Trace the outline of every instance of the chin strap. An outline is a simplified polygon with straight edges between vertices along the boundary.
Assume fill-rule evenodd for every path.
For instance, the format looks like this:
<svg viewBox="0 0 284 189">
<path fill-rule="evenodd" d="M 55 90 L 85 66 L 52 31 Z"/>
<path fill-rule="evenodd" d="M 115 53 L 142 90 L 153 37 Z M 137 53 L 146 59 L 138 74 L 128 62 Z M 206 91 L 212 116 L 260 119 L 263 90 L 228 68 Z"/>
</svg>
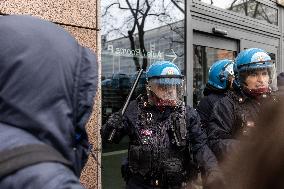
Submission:
<svg viewBox="0 0 284 189">
<path fill-rule="evenodd" d="M 243 89 L 245 93 L 249 95 L 249 96 L 256 97 L 257 97 L 264 94 L 269 93 L 269 89 L 270 88 L 266 87 L 255 89 L 249 89 L 246 87 L 243 88 Z"/>
</svg>

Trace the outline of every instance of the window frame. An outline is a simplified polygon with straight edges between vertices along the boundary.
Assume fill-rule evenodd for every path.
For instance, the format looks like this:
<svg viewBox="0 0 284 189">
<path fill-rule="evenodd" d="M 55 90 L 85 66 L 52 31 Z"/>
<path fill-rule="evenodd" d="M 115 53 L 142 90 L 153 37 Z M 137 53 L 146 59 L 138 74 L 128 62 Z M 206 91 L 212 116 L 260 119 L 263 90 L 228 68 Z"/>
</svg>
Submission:
<svg viewBox="0 0 284 189">
<path fill-rule="evenodd" d="M 227 20 L 228 18 L 231 22 L 235 22 L 237 21 L 241 22 L 250 23 L 256 24 L 274 29 L 278 31 L 281 24 L 280 22 L 280 18 L 279 7 L 276 2 L 267 1 L 261 0 L 254 0 L 256 1 L 272 8 L 276 10 L 277 12 L 277 25 L 268 23 L 267 21 L 255 19 L 248 16 L 243 15 L 239 13 L 228 10 L 215 6 L 213 6 L 207 3 L 202 2 L 199 0 L 192 0 L 192 5 L 191 9 L 194 13 L 196 8 L 201 9 L 203 8 L 207 13 L 204 14 L 209 15 L 208 12 L 214 13 L 217 15 L 213 17 L 225 16 L 223 17 Z M 210 16 L 213 16 L 211 13 Z"/>
</svg>

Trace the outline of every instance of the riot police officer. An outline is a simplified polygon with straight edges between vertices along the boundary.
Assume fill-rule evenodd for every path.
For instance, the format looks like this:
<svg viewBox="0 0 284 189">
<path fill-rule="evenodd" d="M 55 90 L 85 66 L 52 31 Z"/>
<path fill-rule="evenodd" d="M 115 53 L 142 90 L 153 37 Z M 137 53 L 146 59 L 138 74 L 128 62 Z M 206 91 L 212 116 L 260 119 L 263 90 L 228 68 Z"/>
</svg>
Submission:
<svg viewBox="0 0 284 189">
<path fill-rule="evenodd" d="M 124 135 L 128 135 L 130 139 L 128 152 L 127 179 L 127 184 L 126 188 L 130 189 L 167 188 L 181 188 L 184 182 L 188 181 L 190 176 L 194 170 L 190 160 L 191 152 L 194 154 L 198 162 L 210 173 L 218 170 L 216 158 L 206 144 L 206 135 L 200 130 L 200 119 L 197 113 L 194 109 L 184 105 L 183 99 L 183 78 L 178 67 L 173 63 L 166 61 L 160 61 L 151 65 L 147 71 L 147 96 L 140 96 L 135 100 L 131 102 L 123 116 L 119 113 L 113 114 L 102 129 L 102 137 L 103 141 L 107 141 L 110 135 L 112 135 L 112 142 L 118 143 Z M 114 129 L 116 133 L 113 135 Z"/>
<path fill-rule="evenodd" d="M 233 150 L 237 150 L 239 145 L 238 137 L 245 137 L 249 135 L 249 133 L 253 131 L 260 109 L 265 102 L 269 102 L 275 100 L 271 94 L 271 91 L 269 87 L 274 70 L 272 61 L 269 55 L 264 50 L 257 48 L 250 48 L 239 53 L 235 60 L 234 69 L 235 78 L 233 84 L 234 90 L 228 92 L 226 96 L 217 102 L 211 115 L 210 121 L 208 124 L 207 130 L 210 146 L 219 160 L 222 160 L 224 156 L 231 152 Z"/>
<path fill-rule="evenodd" d="M 202 127 L 206 127 L 208 123 L 211 114 L 215 103 L 225 96 L 225 94 L 231 87 L 232 82 L 234 78 L 233 65 L 233 60 L 223 59 L 217 61 L 210 67 L 208 75 L 209 75 L 207 84 L 203 92 L 204 96 L 199 103 L 196 109 L 199 114 L 201 121 Z"/>
</svg>

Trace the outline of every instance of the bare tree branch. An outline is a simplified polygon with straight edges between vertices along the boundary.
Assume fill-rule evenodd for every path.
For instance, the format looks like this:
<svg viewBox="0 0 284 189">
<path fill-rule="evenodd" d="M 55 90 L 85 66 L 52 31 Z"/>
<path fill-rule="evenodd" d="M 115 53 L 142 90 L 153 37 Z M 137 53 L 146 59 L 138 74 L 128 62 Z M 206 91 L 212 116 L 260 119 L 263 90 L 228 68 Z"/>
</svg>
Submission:
<svg viewBox="0 0 284 189">
<path fill-rule="evenodd" d="M 247 15 L 248 17 L 248 2 L 246 0 L 245 2 L 243 1 L 242 5 L 243 5 L 246 17 Z"/>
<path fill-rule="evenodd" d="M 178 1 L 172 0 L 171 1 L 181 12 L 185 14 L 185 10 L 183 9 L 182 8 L 177 2 Z"/>
<path fill-rule="evenodd" d="M 256 2 L 256 4 L 253 15 L 252 14 L 252 18 L 256 18 L 256 17 L 258 14 L 258 7 L 260 3 L 258 2 Z"/>
<path fill-rule="evenodd" d="M 141 51 L 142 49 L 143 54 L 143 58 L 142 69 L 145 70 L 146 70 L 148 62 L 147 57 L 144 56 L 147 55 L 147 51 L 145 46 L 144 37 L 145 32 L 144 31 L 145 22 L 149 12 L 151 8 L 150 4 L 148 0 L 145 0 L 146 6 L 147 7 L 145 13 L 143 15 L 142 20 L 140 25 L 138 25 L 139 41 Z"/>
<path fill-rule="evenodd" d="M 134 35 L 135 29 L 138 25 L 139 24 L 138 19 L 138 12 L 139 8 L 140 0 L 137 1 L 136 9 L 134 10 L 131 6 L 129 0 L 126 0 L 126 2 L 127 4 L 130 9 L 131 13 L 134 18 L 134 20 L 133 24 L 132 29 L 128 31 L 128 37 L 130 41 L 130 46 L 132 50 L 135 50 L 136 46 L 135 48 L 135 40 Z M 138 57 L 134 56 L 133 55 L 133 60 L 137 71 L 138 69 L 139 71 L 140 67 L 139 61 Z"/>
<path fill-rule="evenodd" d="M 238 0 L 234 0 L 231 4 L 229 10 L 232 10 L 234 6 L 234 5 L 237 1 Z"/>
<path fill-rule="evenodd" d="M 260 14 L 263 19 L 264 17 L 264 21 L 265 19 L 268 23 L 273 24 L 273 23 L 268 16 L 266 11 L 264 10 L 263 6 L 260 6 L 261 10 L 262 9 L 261 13 L 263 14 Z"/>
<path fill-rule="evenodd" d="M 167 38 L 171 40 L 170 45 L 172 47 L 173 43 L 180 44 L 185 43 L 183 42 L 184 36 L 184 25 L 183 27 L 172 24 L 168 24 L 176 21 L 172 17 L 173 15 L 168 11 L 171 11 L 173 6 L 175 7 L 184 14 L 185 12 L 180 3 L 185 2 L 182 0 L 170 0 L 170 3 L 163 0 L 161 5 L 155 9 L 154 8 L 157 1 L 153 0 L 138 0 L 134 3 L 129 0 L 123 0 L 125 3 L 124 7 L 121 1 L 117 1 L 108 5 L 105 9 L 103 16 L 107 16 L 107 13 L 111 13 L 110 9 L 115 6 L 120 10 L 129 11 L 130 15 L 132 15 L 124 19 L 122 27 L 117 25 L 116 28 L 112 28 L 108 33 L 113 32 L 119 32 L 120 36 L 126 37 L 129 39 L 130 45 L 131 50 L 135 50 L 135 52 L 138 48 L 142 57 L 142 64 L 140 67 L 139 57 L 133 56 L 134 63 L 137 70 L 141 67 L 145 70 L 147 66 L 148 62 L 148 57 L 147 59 L 148 52 L 145 41 L 145 27 L 146 21 L 150 17 L 156 17 L 158 21 L 167 25 L 172 32 L 176 33 L 175 38 Z M 124 30 L 128 27 L 127 31 Z"/>
<path fill-rule="evenodd" d="M 113 3 L 109 5 L 105 8 L 105 11 L 102 15 L 102 17 L 106 16 L 107 13 L 109 9 L 115 5 L 118 5 L 118 8 L 122 10 L 129 10 L 129 8 L 123 7 L 121 7 L 121 4 L 117 2 L 115 3 Z"/>
</svg>

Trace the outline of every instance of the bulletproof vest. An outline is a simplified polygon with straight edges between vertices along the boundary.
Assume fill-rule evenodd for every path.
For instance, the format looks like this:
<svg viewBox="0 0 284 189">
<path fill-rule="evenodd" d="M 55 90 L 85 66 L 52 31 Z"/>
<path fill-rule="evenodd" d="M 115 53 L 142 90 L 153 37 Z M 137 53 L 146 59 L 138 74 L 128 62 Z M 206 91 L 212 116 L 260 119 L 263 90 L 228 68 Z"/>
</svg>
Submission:
<svg viewBox="0 0 284 189">
<path fill-rule="evenodd" d="M 234 112 L 235 112 L 234 116 L 233 135 L 236 136 L 248 136 L 256 126 L 256 122 L 258 118 L 261 108 L 265 102 L 275 101 L 274 97 L 268 94 L 262 96 L 258 99 L 254 99 L 241 95 L 230 93 L 229 94 L 234 101 Z"/>
<path fill-rule="evenodd" d="M 172 177 L 168 179 L 176 180 L 185 178 L 186 172 L 185 168 L 186 154 L 189 154 L 188 148 L 189 146 L 185 118 L 185 106 L 182 105 L 172 109 L 173 110 L 166 109 L 164 113 L 149 107 L 146 101 L 143 98 L 138 100 L 138 108 L 136 125 L 134 127 L 136 137 L 136 141 L 130 144 L 129 149 L 129 167 L 131 172 L 135 174 L 138 173 L 143 176 L 158 177 Z M 160 119 L 162 117 L 165 119 Z"/>
</svg>

